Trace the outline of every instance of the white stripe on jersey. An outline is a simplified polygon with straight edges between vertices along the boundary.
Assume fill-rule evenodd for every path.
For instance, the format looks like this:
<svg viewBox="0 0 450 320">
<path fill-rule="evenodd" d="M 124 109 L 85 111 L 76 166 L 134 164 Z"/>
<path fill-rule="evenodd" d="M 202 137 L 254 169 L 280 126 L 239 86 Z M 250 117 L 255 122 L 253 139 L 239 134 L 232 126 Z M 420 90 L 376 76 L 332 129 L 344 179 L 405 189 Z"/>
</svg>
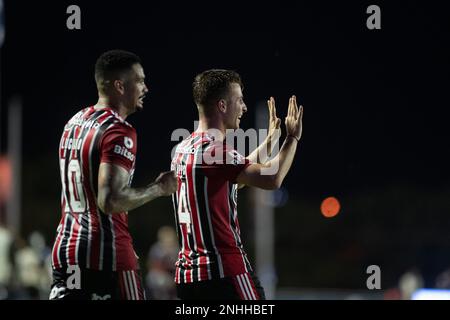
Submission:
<svg viewBox="0 0 450 320">
<path fill-rule="evenodd" d="M 136 300 L 135 295 L 135 291 L 133 283 L 131 276 L 130 271 L 127 271 L 127 277 L 130 289 L 131 296 L 131 300 Z"/>
<path fill-rule="evenodd" d="M 193 238 L 194 250 L 191 249 L 189 253 L 189 257 L 191 261 L 191 265 L 193 265 L 194 260 L 200 261 L 198 253 L 198 246 L 196 237 L 195 232 L 193 216 L 191 203 L 190 198 L 190 189 L 188 183 L 185 188 L 186 192 L 186 200 L 188 208 L 188 212 L 190 216 L 191 226 L 191 234 Z M 193 274 L 195 270 L 196 269 L 199 280 L 200 280 L 201 276 L 200 275 L 200 268 L 198 267 L 193 270 L 191 268 L 191 276 L 193 281 Z M 195 205 L 197 205 L 197 200 L 195 196 L 194 199 Z M 187 160 L 189 160 L 191 156 L 190 153 L 187 157 Z M 195 259 L 192 258 L 195 256 L 196 251 L 197 255 Z M 195 192 L 195 184 L 194 185 L 194 194 Z M 191 179 L 187 179 L 188 182 Z M 189 239 L 189 233 L 188 235 L 188 241 Z M 195 183 L 195 179 L 194 182 Z"/>
<path fill-rule="evenodd" d="M 88 234 L 87 253 L 86 262 L 88 270 L 90 267 L 90 259 L 91 251 L 92 233 L 91 218 L 91 214 L 89 213 L 87 214 L 88 224 Z"/>
<path fill-rule="evenodd" d="M 91 144 L 89 147 L 89 152 L 88 156 L 89 162 L 89 170 L 90 178 L 91 190 L 95 198 L 98 196 L 95 194 L 95 189 L 93 183 L 94 180 L 92 166 L 92 153 L 96 139 L 99 134 L 101 130 L 96 130 L 91 140 Z M 101 230 L 101 245 L 99 259 L 99 270 L 102 270 L 103 264 L 103 226 L 99 215 L 99 211 L 98 206 L 96 209 L 98 220 Z M 91 211 L 88 215 L 89 217 L 89 230 L 87 256 L 87 266 L 89 269 L 90 261 L 92 238 Z M 114 116 L 109 116 L 103 121 L 107 121 L 112 118 Z M 97 120 L 103 113 L 98 117 L 94 119 Z M 109 125 L 107 129 L 111 127 L 113 125 Z"/>
<path fill-rule="evenodd" d="M 248 274 L 244 274 L 243 277 L 247 284 L 247 285 L 252 297 L 253 297 L 253 300 L 256 300 L 256 296 L 254 292 L 253 288 L 250 281 L 249 276 Z"/>
<path fill-rule="evenodd" d="M 234 217 L 236 217 L 232 213 L 232 211 L 230 205 L 230 195 L 229 186 L 227 186 L 227 203 L 229 212 L 228 216 L 229 220 L 229 227 L 234 238 L 236 245 L 237 248 L 239 248 L 244 267 L 246 272 L 249 272 L 245 259 L 245 255 L 241 248 L 238 244 L 239 237 L 236 233 L 236 230 L 233 228 L 231 223 L 231 219 L 233 219 L 237 230 L 237 225 L 235 220 Z M 235 187 L 237 186 L 233 186 L 233 190 Z"/>
<path fill-rule="evenodd" d="M 71 216 L 72 224 L 70 228 L 70 233 L 67 241 L 66 252 L 66 261 L 67 265 L 70 265 L 69 254 L 69 250 L 71 241 L 73 237 L 73 232 L 74 226 L 76 223 L 76 219 Z M 71 213 L 67 214 L 70 215 L 70 214 Z"/>
<path fill-rule="evenodd" d="M 56 251 L 56 254 L 59 267 L 60 266 L 62 266 L 62 264 L 59 253 L 60 253 L 61 248 L 63 239 L 63 235 L 67 222 L 67 214 L 65 214 L 64 221 L 62 227 L 58 236 L 60 236 L 59 241 L 58 247 Z"/>
<path fill-rule="evenodd" d="M 111 270 L 116 271 L 116 245 L 115 241 L 116 239 L 114 227 L 114 223 L 112 217 L 112 215 L 108 215 L 108 218 L 111 224 L 112 242 L 112 261 L 113 265 Z"/>
<path fill-rule="evenodd" d="M 97 136 L 100 132 L 102 130 L 96 130 L 96 131 L 93 137 L 92 138 L 88 156 L 89 162 L 89 171 L 90 177 L 91 189 L 94 194 L 95 198 L 97 198 L 97 196 L 95 193 L 95 189 L 93 183 L 94 180 L 92 166 L 92 151 L 94 146 L 94 142 L 96 141 Z M 103 133 L 107 131 L 110 127 L 111 127 L 116 123 L 113 123 L 107 127 L 103 132 Z M 104 123 L 108 121 L 110 119 L 114 117 L 112 116 L 108 116 L 104 121 Z M 98 208 L 97 206 L 97 210 L 98 212 Z"/>
<path fill-rule="evenodd" d="M 181 282 L 181 268 L 177 268 L 176 271 L 175 280 L 177 283 L 180 282 Z M 178 281 L 177 280 L 178 278 Z"/>
<path fill-rule="evenodd" d="M 222 260 L 218 250 L 215 243 L 214 237 L 214 233 L 211 220 L 211 216 L 209 206 L 209 200 L 207 188 L 208 184 L 208 179 L 206 176 L 204 179 L 204 193 L 206 208 L 209 225 L 211 234 L 211 238 L 212 244 L 218 260 L 218 264 L 220 276 L 220 278 L 224 278 L 224 273 L 223 269 Z"/>
<path fill-rule="evenodd" d="M 193 251 L 189 243 L 189 233 L 187 233 L 187 239 L 190 250 L 189 251 L 189 257 L 191 261 L 191 267 L 193 264 L 195 253 L 193 252 L 198 252 L 198 248 L 195 233 L 192 214 L 192 208 L 190 202 L 190 198 L 189 187 L 187 184 L 185 188 L 186 196 L 186 204 L 188 207 L 188 212 L 190 216 L 191 225 L 190 226 L 186 225 L 187 227 L 191 229 L 191 233 L 193 240 Z M 195 270 L 190 269 L 191 277 L 192 279 L 193 277 L 193 271 Z M 190 156 L 189 154 L 186 159 L 189 160 Z"/>
<path fill-rule="evenodd" d="M 248 300 L 254 300 L 252 294 L 251 289 L 250 289 L 246 280 L 245 275 L 239 275 L 240 278 L 242 282 L 244 288 L 245 288 L 248 298 Z"/>
<path fill-rule="evenodd" d="M 129 288 L 127 278 L 127 272 L 125 271 L 123 271 L 122 274 L 123 281 L 125 290 L 126 291 L 127 299 L 130 300 L 131 300 L 131 297 Z"/>
<path fill-rule="evenodd" d="M 251 300 L 248 297 L 248 296 L 245 289 L 244 290 L 243 284 L 241 280 L 240 275 L 237 275 L 236 278 L 238 282 L 239 286 L 244 297 L 244 300 Z"/>
<path fill-rule="evenodd" d="M 211 273 L 208 249 L 206 247 L 203 236 L 203 232 L 201 224 L 201 220 L 199 211 L 199 207 L 198 202 L 196 190 L 196 162 L 197 156 L 199 152 L 202 149 L 200 145 L 200 149 L 199 147 L 194 154 L 194 159 L 192 169 L 193 184 L 194 196 L 195 205 L 197 214 L 197 218 L 199 223 L 199 230 L 204 253 L 206 256 L 207 269 L 208 279 L 211 279 Z M 202 267 L 198 268 L 198 280 L 201 281 L 201 274 L 200 270 L 201 268 Z M 200 262 L 200 257 L 199 260 Z"/>
<path fill-rule="evenodd" d="M 134 289 L 135 291 L 135 297 L 136 299 L 134 300 L 140 300 L 139 295 L 137 284 L 135 272 L 134 271 L 130 271 L 132 277 Z"/>
<path fill-rule="evenodd" d="M 104 245 L 104 230 L 102 221 L 101 217 L 101 213 L 98 211 L 97 210 L 97 215 L 99 223 L 100 229 L 100 243 L 99 262 L 99 269 L 100 271 L 103 270 L 103 263 Z"/>
<path fill-rule="evenodd" d="M 78 260 L 79 252 L 79 245 L 81 241 L 80 242 L 81 236 L 81 234 L 83 230 L 82 223 L 82 214 L 79 214 L 78 219 L 79 220 L 78 222 L 79 226 L 78 233 L 76 241 L 75 254 L 75 264 L 78 265 L 79 263 L 79 258 Z"/>
</svg>

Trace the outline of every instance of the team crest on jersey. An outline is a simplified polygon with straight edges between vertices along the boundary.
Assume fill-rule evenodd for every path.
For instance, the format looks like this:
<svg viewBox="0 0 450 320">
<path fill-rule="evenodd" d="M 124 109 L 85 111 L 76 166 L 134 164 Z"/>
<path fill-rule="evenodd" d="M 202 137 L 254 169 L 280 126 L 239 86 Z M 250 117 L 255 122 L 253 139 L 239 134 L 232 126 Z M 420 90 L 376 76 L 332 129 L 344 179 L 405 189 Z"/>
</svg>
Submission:
<svg viewBox="0 0 450 320">
<path fill-rule="evenodd" d="M 124 137 L 124 144 L 126 148 L 131 149 L 132 149 L 134 144 L 133 145 L 133 141 L 132 139 L 128 137 Z"/>
<path fill-rule="evenodd" d="M 244 157 L 235 150 L 233 150 L 229 152 L 229 154 L 232 158 L 232 164 L 235 165 L 244 164 L 245 162 L 245 157 Z"/>
</svg>

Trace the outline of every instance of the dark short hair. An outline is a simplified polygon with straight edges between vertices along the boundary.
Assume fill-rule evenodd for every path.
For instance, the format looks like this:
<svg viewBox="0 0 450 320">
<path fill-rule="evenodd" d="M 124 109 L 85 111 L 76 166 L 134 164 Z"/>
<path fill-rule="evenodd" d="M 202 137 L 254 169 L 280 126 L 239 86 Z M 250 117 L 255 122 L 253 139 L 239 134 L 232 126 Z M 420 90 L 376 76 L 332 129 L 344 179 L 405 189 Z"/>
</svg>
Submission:
<svg viewBox="0 0 450 320">
<path fill-rule="evenodd" d="M 141 59 L 135 54 L 127 51 L 121 50 L 111 50 L 104 53 L 97 59 L 95 67 L 95 78 L 97 83 L 98 83 L 113 76 L 116 76 L 122 72 L 127 71 L 132 68 L 133 64 L 142 64 Z"/>
<path fill-rule="evenodd" d="M 202 107 L 207 114 L 209 109 L 216 104 L 219 100 L 225 98 L 232 83 L 236 83 L 240 85 L 243 90 L 243 85 L 240 76 L 237 72 L 230 70 L 216 69 L 212 69 L 203 72 L 195 77 L 193 84 L 193 94 L 194 100 L 198 107 Z"/>
</svg>

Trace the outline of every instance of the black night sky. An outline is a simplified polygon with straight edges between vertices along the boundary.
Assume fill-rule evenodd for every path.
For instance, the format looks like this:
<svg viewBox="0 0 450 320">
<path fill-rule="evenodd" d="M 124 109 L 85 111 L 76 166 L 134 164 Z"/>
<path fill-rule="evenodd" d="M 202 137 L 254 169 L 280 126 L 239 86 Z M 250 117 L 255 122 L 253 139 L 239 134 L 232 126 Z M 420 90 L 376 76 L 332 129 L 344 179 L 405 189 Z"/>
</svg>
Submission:
<svg viewBox="0 0 450 320">
<path fill-rule="evenodd" d="M 24 233 L 39 227 L 45 233 L 50 244 L 59 218 L 59 178 L 57 152 L 61 131 L 66 121 L 81 108 L 95 103 L 97 98 L 93 74 L 95 60 L 103 51 L 118 48 L 135 52 L 142 57 L 150 91 L 145 103 L 145 110 L 128 118 L 138 132 L 138 154 L 135 185 L 146 184 L 169 167 L 171 150 L 175 143 L 170 141 L 171 132 L 177 128 L 191 129 L 197 114 L 191 91 L 192 80 L 197 73 L 210 68 L 229 68 L 240 72 L 245 86 L 244 95 L 249 110 L 240 125 L 244 129 L 254 127 L 255 107 L 270 96 L 276 97 L 278 114 L 284 120 L 289 96 L 294 93 L 305 107 L 303 136 L 294 165 L 283 186 L 289 193 L 289 202 L 276 211 L 277 266 L 280 285 L 314 287 L 360 287 L 365 265 L 378 264 L 385 270 L 385 287 L 395 286 L 399 276 L 409 268 L 418 267 L 431 287 L 437 274 L 450 266 L 450 183 L 447 157 L 450 71 L 449 19 L 447 10 L 441 2 L 400 1 L 395 3 L 298 1 L 294 4 L 241 4 L 230 2 L 215 5 L 196 2 L 176 3 L 148 1 L 73 1 L 43 2 L 5 1 L 6 39 L 1 52 L 2 109 L 1 114 L 2 152 L 5 151 L 7 103 L 15 94 L 21 96 L 23 103 L 23 199 Z M 147 206 L 129 220 L 138 251 L 144 252 L 154 238 L 158 225 L 174 223 L 169 199 L 161 199 Z M 320 215 L 320 202 L 330 194 L 341 200 L 342 211 L 335 219 L 326 219 Z M 246 193 L 242 192 L 241 212 L 244 238 L 250 253 L 253 246 L 251 217 L 246 212 Z M 82 14 L 82 30 L 66 29 L 66 7 L 71 4 L 79 4 Z M 378 3 L 382 12 L 382 30 L 368 30 L 366 7 Z"/>
</svg>

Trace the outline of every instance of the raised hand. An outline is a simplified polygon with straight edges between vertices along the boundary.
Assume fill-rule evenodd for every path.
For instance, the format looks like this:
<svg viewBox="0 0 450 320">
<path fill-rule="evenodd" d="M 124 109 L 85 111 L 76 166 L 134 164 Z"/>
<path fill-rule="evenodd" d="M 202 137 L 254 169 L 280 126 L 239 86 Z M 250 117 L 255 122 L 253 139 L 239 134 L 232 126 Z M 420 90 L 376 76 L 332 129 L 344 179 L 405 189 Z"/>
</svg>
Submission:
<svg viewBox="0 0 450 320">
<path fill-rule="evenodd" d="M 281 123 L 281 119 L 277 117 L 276 112 L 275 101 L 273 97 L 271 97 L 267 102 L 268 106 L 269 116 L 269 123 L 268 136 L 272 137 L 272 139 L 277 139 L 280 137 L 281 133 L 280 127 Z"/>
<path fill-rule="evenodd" d="M 288 114 L 285 119 L 285 123 L 287 132 L 287 136 L 292 136 L 299 141 L 301 137 L 302 133 L 302 125 L 303 109 L 303 105 L 298 108 L 295 94 L 289 100 Z"/>
</svg>

